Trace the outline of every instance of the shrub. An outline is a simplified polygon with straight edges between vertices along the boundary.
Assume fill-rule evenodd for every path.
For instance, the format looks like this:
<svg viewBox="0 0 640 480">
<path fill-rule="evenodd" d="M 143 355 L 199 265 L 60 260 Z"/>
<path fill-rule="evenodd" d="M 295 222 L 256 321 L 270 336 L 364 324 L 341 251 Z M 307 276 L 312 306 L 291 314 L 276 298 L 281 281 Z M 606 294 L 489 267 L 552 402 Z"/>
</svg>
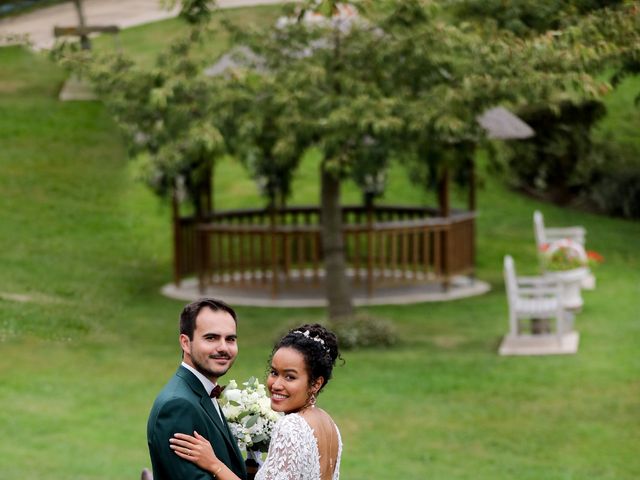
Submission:
<svg viewBox="0 0 640 480">
<path fill-rule="evenodd" d="M 464 18 L 492 19 L 499 28 L 509 30 L 520 36 L 533 34 L 561 28 L 572 21 L 576 15 L 583 15 L 598 9 L 617 6 L 623 4 L 624 0 L 546 0 L 542 1 L 522 0 L 461 0 L 457 7 L 457 15 Z"/>
<path fill-rule="evenodd" d="M 397 343 L 397 333 L 395 327 L 391 321 L 379 318 L 363 313 L 358 313 L 350 317 L 332 321 L 326 326 L 335 332 L 339 340 L 340 348 L 345 349 L 352 349 L 360 347 L 389 347 Z"/>
<path fill-rule="evenodd" d="M 360 312 L 348 317 L 343 317 L 336 320 L 319 321 L 327 328 L 334 332 L 338 338 L 339 345 L 339 349 L 350 350 L 363 347 L 389 347 L 395 345 L 398 340 L 397 332 L 394 324 L 389 320 L 373 316 L 367 313 Z M 280 338 L 292 329 L 297 327 L 301 324 L 318 322 L 317 318 L 310 318 L 305 321 L 298 321 L 288 324 L 281 330 L 277 332 L 273 339 L 274 346 L 280 339 Z"/>
<path fill-rule="evenodd" d="M 640 168 L 634 170 L 610 172 L 608 175 L 589 189 L 589 198 L 593 201 L 604 211 L 612 215 L 617 215 L 629 218 L 640 218 Z"/>
<path fill-rule="evenodd" d="M 589 169 L 585 174 L 585 187 L 582 193 L 582 197 L 608 215 L 621 216 L 627 218 L 640 218 L 640 163 L 637 159 L 631 158 L 630 154 L 610 144 L 602 143 L 595 146 L 592 153 Z"/>
<path fill-rule="evenodd" d="M 535 108 L 518 113 L 537 133 L 530 139 L 512 143 L 507 148 L 506 161 L 511 176 L 517 186 L 543 194 L 558 203 L 566 203 L 580 192 L 584 176 L 585 164 L 590 163 L 589 156 L 592 149 L 591 131 L 593 126 L 607 111 L 600 101 L 588 101 L 581 103 L 563 102 L 557 110 L 547 106 Z"/>
</svg>

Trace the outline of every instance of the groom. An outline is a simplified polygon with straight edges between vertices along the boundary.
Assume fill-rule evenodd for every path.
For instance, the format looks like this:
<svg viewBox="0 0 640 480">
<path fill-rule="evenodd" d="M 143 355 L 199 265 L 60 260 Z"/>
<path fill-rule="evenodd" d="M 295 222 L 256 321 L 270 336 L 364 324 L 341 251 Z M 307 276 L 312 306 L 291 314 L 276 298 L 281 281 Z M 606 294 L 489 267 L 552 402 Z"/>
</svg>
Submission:
<svg viewBox="0 0 640 480">
<path fill-rule="evenodd" d="M 176 433 L 191 434 L 195 431 L 207 438 L 212 445 L 217 457 L 242 479 L 247 477 L 243 458 L 225 420 L 217 401 L 209 395 L 216 390 L 217 380 L 227 372 L 234 362 L 238 352 L 236 328 L 237 320 L 235 311 L 224 302 L 213 299 L 201 299 L 186 306 L 180 316 L 180 333 L 179 340 L 182 351 L 182 364 L 156 399 L 149 416 L 147 428 L 147 438 L 153 470 L 154 480 L 180 480 L 211 479 L 212 475 L 186 460 L 179 458 L 169 447 L 169 439 Z"/>
</svg>

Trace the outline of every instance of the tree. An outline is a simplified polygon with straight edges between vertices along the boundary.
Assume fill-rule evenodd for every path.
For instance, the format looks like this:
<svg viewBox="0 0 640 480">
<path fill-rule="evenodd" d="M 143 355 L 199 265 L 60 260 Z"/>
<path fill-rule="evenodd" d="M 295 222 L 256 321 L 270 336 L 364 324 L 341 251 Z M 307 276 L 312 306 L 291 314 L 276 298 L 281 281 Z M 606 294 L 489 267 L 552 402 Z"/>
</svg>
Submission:
<svg viewBox="0 0 640 480">
<path fill-rule="evenodd" d="M 282 114 L 297 119 L 272 140 L 286 151 L 298 151 L 312 145 L 320 147 L 324 155 L 320 171 L 322 231 L 330 318 L 350 316 L 352 307 L 342 241 L 340 182 L 350 174 L 364 187 L 383 172 L 391 155 L 402 157 L 430 172 L 432 185 L 446 180 L 449 170 L 461 172 L 470 167 L 475 146 L 485 139 L 475 118 L 487 108 L 503 102 L 515 107 L 537 102 L 555 103 L 566 98 L 592 99 L 604 93 L 607 87 L 589 74 L 619 52 L 600 26 L 592 25 L 591 37 L 600 36 L 596 45 L 581 43 L 587 33 L 574 30 L 522 39 L 508 32 L 478 30 L 466 25 L 458 27 L 444 22 L 436 8 L 416 0 L 376 2 L 378 10 L 371 15 L 376 21 L 345 15 L 344 4 L 326 0 L 305 2 L 291 10 L 288 19 L 253 35 L 244 35 L 241 39 L 264 59 L 263 71 L 255 73 L 265 77 L 272 93 L 262 92 L 259 96 L 288 96 L 286 108 L 276 112 L 269 110 L 272 122 Z"/>
<path fill-rule="evenodd" d="M 209 18 L 208 2 L 203 0 L 187 0 L 182 5 L 195 25 L 188 38 L 173 45 L 152 71 L 140 72 L 120 56 L 94 65 L 92 75 L 104 93 L 113 92 L 110 103 L 117 119 L 127 133 L 133 152 L 143 152 L 148 180 L 158 193 L 165 194 L 183 183 L 191 193 L 196 213 L 207 211 L 207 183 L 215 156 L 226 146 L 244 160 L 256 177 L 264 178 L 271 206 L 287 197 L 291 174 L 304 150 L 314 145 L 323 151 L 320 174 L 322 239 L 330 319 L 349 318 L 353 309 L 344 251 L 340 193 L 342 180 L 351 175 L 371 197 L 391 157 L 405 158 L 412 165 L 424 166 L 436 184 L 447 180 L 450 171 L 469 169 L 475 146 L 485 138 L 475 118 L 487 108 L 502 102 L 516 107 L 537 102 L 553 104 L 568 98 L 591 99 L 607 91 L 608 85 L 590 74 L 624 55 L 637 59 L 638 44 L 625 46 L 623 40 L 634 34 L 638 14 L 593 16 L 578 27 L 524 39 L 496 29 L 479 30 L 468 24 L 457 26 L 446 23 L 435 6 L 417 0 L 364 2 L 357 5 L 377 9 L 365 17 L 355 15 L 352 4 L 340 4 L 334 0 L 312 0 L 289 6 L 289 16 L 261 31 L 235 35 L 260 57 L 261 61 L 233 77 L 206 79 L 188 53 L 203 31 L 198 19 Z"/>
<path fill-rule="evenodd" d="M 566 56 L 563 61 L 553 54 L 544 53 L 549 58 L 544 65 L 545 70 L 570 70 L 583 74 L 589 81 L 587 87 L 598 92 L 584 92 L 582 79 L 573 77 L 571 84 L 545 99 L 529 98 L 527 102 L 516 104 L 520 114 L 535 126 L 537 136 L 512 148 L 513 152 L 508 160 L 510 168 L 520 185 L 543 192 L 555 200 L 565 202 L 573 198 L 586 185 L 581 185 L 593 157 L 593 142 L 591 138 L 591 126 L 604 112 L 604 104 L 597 98 L 603 96 L 625 76 L 639 71 L 637 66 L 639 33 L 637 3 L 616 1 L 558 1 L 541 4 L 522 0 L 515 2 L 478 2 L 474 0 L 465 0 L 463 13 L 472 13 L 483 19 L 487 16 L 498 18 L 498 27 L 512 29 L 524 43 L 536 48 L 540 46 L 548 53 L 548 43 L 556 51 Z M 526 20 L 528 12 L 536 12 L 542 19 L 539 23 L 524 30 L 512 28 L 513 23 L 505 22 L 505 18 Z M 608 70 L 614 73 L 610 84 L 604 81 L 597 85 L 592 78 L 598 74 L 602 79 Z M 498 35 L 507 35 L 493 26 Z M 534 79 L 537 72 L 530 72 Z M 571 172 L 580 172 L 577 177 Z M 492 28 L 484 29 L 490 33 Z"/>
<path fill-rule="evenodd" d="M 306 120 L 298 116 L 298 112 L 290 108 L 290 92 L 285 91 L 276 84 L 271 76 L 236 70 L 233 74 L 217 79 L 216 121 L 225 139 L 229 152 L 235 156 L 242 162 L 256 182 L 261 192 L 268 200 L 268 208 L 273 209 L 285 206 L 287 198 L 290 194 L 293 175 L 309 143 L 296 129 Z"/>
<path fill-rule="evenodd" d="M 349 317 L 353 311 L 350 287 L 346 272 L 342 227 L 342 211 L 340 199 L 341 181 L 353 172 L 354 166 L 358 164 L 357 173 L 362 184 L 366 184 L 366 178 L 376 178 L 387 156 L 383 155 L 389 140 L 401 127 L 400 121 L 393 116 L 394 101 L 381 93 L 366 69 L 358 68 L 365 60 L 362 56 L 364 47 L 375 32 L 375 26 L 365 22 L 360 23 L 352 13 L 341 11 L 337 2 L 306 2 L 294 13 L 296 19 L 243 38 L 264 60 L 264 70 L 261 74 L 269 91 L 262 91 L 258 98 L 286 99 L 277 115 L 278 121 L 271 117 L 270 122 L 276 125 L 286 122 L 287 128 L 280 128 L 272 142 L 282 152 L 300 152 L 311 146 L 319 146 L 323 153 L 320 174 L 321 231 L 330 319 Z M 261 160 L 268 164 L 273 160 L 266 156 Z M 378 158 L 376 165 L 366 159 Z"/>
<path fill-rule="evenodd" d="M 217 94 L 214 82 L 201 74 L 201 67 L 192 50 L 206 34 L 206 22 L 189 10 L 183 10 L 193 25 L 185 37 L 174 42 L 158 58 L 155 66 L 149 70 L 140 68 L 122 52 L 97 56 L 89 52 L 75 50 L 72 45 L 61 45 L 68 51 L 60 53 L 64 63 L 90 78 L 116 120 L 127 141 L 130 155 L 137 160 L 140 175 L 158 195 L 168 197 L 177 191 L 180 196 L 189 200 L 196 215 L 201 217 L 211 210 L 211 180 L 214 160 L 225 151 L 224 140 L 214 121 Z"/>
</svg>

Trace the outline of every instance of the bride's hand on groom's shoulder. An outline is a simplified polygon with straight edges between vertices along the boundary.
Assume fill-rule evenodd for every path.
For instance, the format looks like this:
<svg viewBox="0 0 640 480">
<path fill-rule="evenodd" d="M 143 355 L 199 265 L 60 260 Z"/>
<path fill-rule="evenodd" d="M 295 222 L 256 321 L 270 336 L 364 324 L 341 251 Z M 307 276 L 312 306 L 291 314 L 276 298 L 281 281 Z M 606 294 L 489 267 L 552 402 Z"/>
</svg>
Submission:
<svg viewBox="0 0 640 480">
<path fill-rule="evenodd" d="M 173 438 L 169 438 L 170 447 L 178 456 L 195 464 L 202 469 L 212 472 L 217 470 L 219 461 L 215 454 L 209 441 L 194 430 L 194 436 L 181 433 L 175 433 Z"/>
</svg>

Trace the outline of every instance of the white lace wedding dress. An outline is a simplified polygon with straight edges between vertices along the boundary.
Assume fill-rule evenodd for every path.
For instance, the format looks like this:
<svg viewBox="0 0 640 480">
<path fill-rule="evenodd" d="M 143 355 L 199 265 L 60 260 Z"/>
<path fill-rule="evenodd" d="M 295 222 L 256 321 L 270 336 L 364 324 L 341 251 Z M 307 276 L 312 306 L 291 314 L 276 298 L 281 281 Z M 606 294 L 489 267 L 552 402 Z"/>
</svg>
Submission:
<svg viewBox="0 0 640 480">
<path fill-rule="evenodd" d="M 285 416 L 278 421 L 273 432 L 266 460 L 255 476 L 255 480 L 320 480 L 320 456 L 315 435 L 311 427 L 300 415 L 293 413 Z M 338 439 L 338 453 L 332 480 L 338 480 L 342 447 L 341 437 L 336 425 L 336 431 Z"/>
</svg>

